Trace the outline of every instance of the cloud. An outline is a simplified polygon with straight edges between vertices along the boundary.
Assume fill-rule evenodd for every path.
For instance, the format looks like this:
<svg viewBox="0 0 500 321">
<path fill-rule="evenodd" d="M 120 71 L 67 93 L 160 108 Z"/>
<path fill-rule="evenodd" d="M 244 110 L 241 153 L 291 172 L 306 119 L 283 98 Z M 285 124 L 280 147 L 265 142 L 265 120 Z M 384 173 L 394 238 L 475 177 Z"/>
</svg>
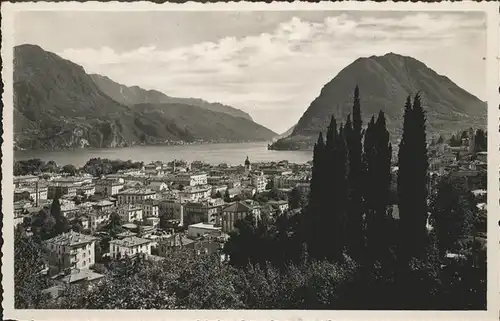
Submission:
<svg viewBox="0 0 500 321">
<path fill-rule="evenodd" d="M 166 50 L 159 48 L 154 44 L 119 53 L 107 46 L 99 49 L 85 48 L 71 48 L 58 53 L 62 56 L 84 66 L 87 71 L 104 74 L 119 82 L 160 90 L 170 95 L 186 97 L 196 97 L 230 104 L 255 114 L 255 120 L 277 131 L 284 131 L 298 120 L 309 104 L 318 94 L 323 85 L 332 78 L 344 67 L 360 56 L 366 56 L 384 54 L 390 51 L 413 56 L 426 62 L 431 62 L 436 53 L 454 53 L 454 60 L 465 60 L 470 51 L 456 49 L 467 46 L 468 41 L 484 37 L 485 19 L 469 19 L 459 14 L 445 14 L 417 13 L 394 17 L 388 15 L 353 17 L 348 14 L 327 17 L 321 21 L 310 21 L 296 16 L 277 25 L 267 32 L 240 37 L 223 37 L 216 41 L 208 41 Z M 273 112 L 273 117 L 265 117 L 265 111 L 287 110 L 289 118 L 286 123 Z M 441 72 L 452 71 L 456 66 L 441 66 Z"/>
</svg>

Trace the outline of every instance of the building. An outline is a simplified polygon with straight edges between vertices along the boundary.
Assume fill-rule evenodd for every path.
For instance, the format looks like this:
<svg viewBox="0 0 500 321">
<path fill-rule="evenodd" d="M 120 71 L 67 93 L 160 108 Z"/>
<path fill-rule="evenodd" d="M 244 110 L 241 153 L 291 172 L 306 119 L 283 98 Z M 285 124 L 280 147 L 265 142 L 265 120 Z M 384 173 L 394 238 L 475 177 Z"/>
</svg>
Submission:
<svg viewBox="0 0 500 321">
<path fill-rule="evenodd" d="M 77 186 L 76 190 L 78 195 L 90 196 L 95 194 L 96 190 L 95 185 L 93 184 L 83 184 L 85 185 Z"/>
<path fill-rule="evenodd" d="M 157 193 L 150 189 L 132 188 L 123 191 L 117 194 L 118 205 L 129 204 L 138 204 L 143 202 L 148 199 L 157 199 Z"/>
<path fill-rule="evenodd" d="M 117 259 L 127 257 L 125 256 L 131 257 L 141 253 L 148 255 L 151 255 L 151 240 L 133 236 L 131 237 L 127 237 L 123 239 L 114 239 L 109 242 L 110 246 L 110 257 Z"/>
<path fill-rule="evenodd" d="M 227 186 L 225 185 L 219 185 L 215 186 L 212 186 L 212 188 L 211 195 L 214 196 L 218 194 L 216 193 L 220 193 L 221 196 L 224 195 L 225 191 L 227 190 Z"/>
<path fill-rule="evenodd" d="M 73 268 L 82 269 L 87 269 L 95 263 L 95 244 L 96 238 L 91 236 L 82 234 L 72 231 L 61 234 L 44 242 L 45 246 L 48 249 L 49 273 L 58 273 L 64 270 Z"/>
<path fill-rule="evenodd" d="M 57 184 L 52 184 L 48 186 L 48 188 L 47 195 L 48 199 L 52 199 L 59 198 L 63 196 L 74 197 L 77 195 L 77 185 L 76 185 L 72 183 L 61 183 Z"/>
<path fill-rule="evenodd" d="M 193 224 L 202 222 L 206 222 L 214 224 L 218 215 L 219 215 L 222 209 L 226 205 L 223 199 L 218 198 L 216 199 L 209 199 L 199 202 L 189 202 L 184 205 L 184 224 Z"/>
<path fill-rule="evenodd" d="M 257 192 L 258 193 L 259 193 L 263 192 L 266 188 L 267 183 L 267 179 L 265 176 L 261 175 L 252 175 L 251 178 L 251 185 L 255 187 Z"/>
<path fill-rule="evenodd" d="M 207 199 L 210 197 L 211 193 L 211 187 L 210 187 L 209 187 L 187 186 L 189 187 L 186 187 L 178 193 L 181 203 L 188 202 L 195 202 Z"/>
<path fill-rule="evenodd" d="M 308 175 L 304 174 L 298 174 L 296 175 L 275 176 L 273 179 L 273 184 L 275 188 L 288 189 L 293 188 L 297 186 L 297 184 L 309 183 L 310 179 Z"/>
<path fill-rule="evenodd" d="M 96 186 L 96 194 L 98 191 L 101 195 L 106 196 L 113 196 L 118 194 L 124 187 L 124 180 L 120 178 L 118 179 L 111 179 L 107 178 L 103 180 L 97 185 Z"/>
<path fill-rule="evenodd" d="M 159 226 L 160 220 L 158 217 L 147 217 L 145 220 L 145 222 L 147 226 L 151 226 L 155 228 Z"/>
<path fill-rule="evenodd" d="M 297 188 L 302 195 L 309 195 L 310 191 L 310 183 L 298 183 L 295 187 Z"/>
<path fill-rule="evenodd" d="M 192 238 L 196 238 L 204 236 L 220 237 L 222 235 L 222 231 L 221 227 L 217 227 L 212 224 L 201 222 L 202 223 L 193 224 L 188 226 L 188 237 Z"/>
<path fill-rule="evenodd" d="M 157 192 L 161 192 L 167 190 L 168 190 L 168 186 L 165 182 L 161 181 L 151 181 L 147 186 L 147 188 Z"/>
<path fill-rule="evenodd" d="M 197 160 L 192 162 L 191 161 L 190 168 L 194 170 L 199 170 L 206 166 L 205 165 L 202 161 Z"/>
<path fill-rule="evenodd" d="M 158 240 L 158 255 L 162 257 L 166 257 L 172 250 L 182 248 L 194 249 L 195 241 L 188 238 L 183 235 L 179 234 L 175 234 L 167 237 L 163 237 Z"/>
<path fill-rule="evenodd" d="M 119 205 L 117 212 L 120 216 L 123 222 L 134 223 L 132 222 L 138 221 L 142 221 L 143 217 L 143 210 L 141 205 L 133 204 L 125 204 L 120 206 Z"/>
<path fill-rule="evenodd" d="M 222 185 L 225 180 L 225 178 L 221 176 L 208 176 L 207 179 L 207 184 L 214 186 L 217 185 Z"/>
<path fill-rule="evenodd" d="M 110 212 L 108 211 L 92 211 L 87 214 L 89 221 L 89 229 L 92 231 L 96 231 L 98 227 L 103 225 L 107 223 L 109 221 L 110 217 Z"/>
<path fill-rule="evenodd" d="M 175 181 L 177 184 L 185 186 L 194 186 L 207 185 L 207 179 L 208 177 L 206 173 L 181 173 L 176 176 Z"/>
<path fill-rule="evenodd" d="M 99 200 L 99 201 L 92 204 L 92 208 L 98 211 L 105 211 L 112 210 L 114 207 L 114 203 L 108 200 Z"/>
<path fill-rule="evenodd" d="M 232 232 L 234 229 L 234 223 L 238 220 L 243 219 L 249 215 L 253 215 L 257 222 L 260 218 L 261 211 L 260 210 L 260 206 L 251 200 L 243 201 L 236 202 L 222 209 L 222 214 L 220 220 L 220 224 L 222 227 L 222 231 L 226 233 Z"/>
<path fill-rule="evenodd" d="M 143 212 L 143 216 L 146 218 L 151 217 L 159 217 L 159 200 L 147 199 L 141 204 Z"/>
<path fill-rule="evenodd" d="M 184 205 L 182 204 L 178 201 L 174 199 L 163 199 L 159 201 L 159 207 L 160 215 L 166 215 L 167 218 L 171 220 L 175 220 L 179 221 L 179 225 L 183 225 L 184 213 Z"/>
<path fill-rule="evenodd" d="M 150 163 L 152 164 L 145 165 L 143 171 L 145 175 L 152 176 L 161 176 L 165 174 L 162 164 L 154 163 Z"/>
<path fill-rule="evenodd" d="M 282 200 L 274 201 L 276 200 L 272 200 L 268 202 L 269 206 L 270 204 L 274 210 L 277 211 L 282 214 L 282 213 L 286 212 L 289 208 L 289 206 L 288 201 Z"/>
<path fill-rule="evenodd" d="M 15 176 L 14 179 L 14 185 L 17 187 L 27 184 L 33 184 L 40 180 L 39 179 L 38 176 L 30 175 L 25 175 L 23 176 Z"/>
</svg>

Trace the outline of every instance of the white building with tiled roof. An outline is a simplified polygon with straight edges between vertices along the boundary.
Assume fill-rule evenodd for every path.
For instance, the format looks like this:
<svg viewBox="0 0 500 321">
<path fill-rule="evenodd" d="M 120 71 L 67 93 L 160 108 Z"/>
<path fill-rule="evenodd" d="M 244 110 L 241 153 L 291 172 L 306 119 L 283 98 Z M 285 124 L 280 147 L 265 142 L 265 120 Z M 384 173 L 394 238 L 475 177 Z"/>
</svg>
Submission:
<svg viewBox="0 0 500 321">
<path fill-rule="evenodd" d="M 51 272 L 57 273 L 63 270 L 72 268 L 83 269 L 87 269 L 95 263 L 95 244 L 96 238 L 91 236 L 71 231 L 70 232 L 61 234 L 44 242 L 45 246 L 49 253 L 49 267 Z"/>
<path fill-rule="evenodd" d="M 127 237 L 123 239 L 114 239 L 109 242 L 110 246 L 110 254 L 112 258 L 122 258 L 126 256 L 130 257 L 140 253 L 143 253 L 149 255 L 151 254 L 151 240 L 134 236 L 130 237 Z"/>
</svg>

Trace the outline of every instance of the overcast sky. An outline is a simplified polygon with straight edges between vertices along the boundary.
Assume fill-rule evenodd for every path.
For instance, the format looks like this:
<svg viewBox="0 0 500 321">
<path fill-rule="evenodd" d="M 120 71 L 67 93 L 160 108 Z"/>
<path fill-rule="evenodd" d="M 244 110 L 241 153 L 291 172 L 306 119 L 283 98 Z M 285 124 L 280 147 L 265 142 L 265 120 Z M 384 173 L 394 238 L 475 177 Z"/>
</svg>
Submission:
<svg viewBox="0 0 500 321">
<path fill-rule="evenodd" d="M 408 55 L 420 60 L 439 73 L 447 76 L 463 88 L 485 100 L 486 46 L 486 16 L 482 13 L 363 12 L 317 11 L 203 12 L 21 12 L 15 16 L 15 44 L 32 43 L 83 66 L 88 73 L 99 73 L 127 85 L 137 85 L 147 89 L 156 89 L 172 96 L 201 98 L 228 104 L 248 112 L 256 121 L 280 133 L 296 123 L 313 99 L 318 96 L 321 88 L 343 68 L 361 56 L 381 55 L 391 52 Z"/>
</svg>

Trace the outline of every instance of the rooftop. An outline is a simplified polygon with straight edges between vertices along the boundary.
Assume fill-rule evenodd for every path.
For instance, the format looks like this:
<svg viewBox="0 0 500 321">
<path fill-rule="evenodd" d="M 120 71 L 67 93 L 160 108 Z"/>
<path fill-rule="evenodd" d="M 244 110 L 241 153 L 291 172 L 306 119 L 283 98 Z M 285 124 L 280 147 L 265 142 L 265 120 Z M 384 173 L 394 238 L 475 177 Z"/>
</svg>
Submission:
<svg viewBox="0 0 500 321">
<path fill-rule="evenodd" d="M 64 277 L 59 276 L 58 279 L 64 282 L 69 284 L 84 280 L 89 281 L 91 281 L 99 279 L 104 277 L 104 275 L 91 271 L 93 270 L 85 269 L 81 269 L 73 271 L 72 272 L 72 273 L 62 276 Z"/>
<path fill-rule="evenodd" d="M 151 241 L 147 239 L 141 238 L 135 236 L 131 236 L 120 240 L 116 239 L 112 240 L 108 243 L 124 247 L 132 247 L 147 244 L 151 242 Z"/>
<path fill-rule="evenodd" d="M 146 188 L 130 188 L 119 193 L 118 195 L 128 195 L 132 194 L 139 195 L 145 195 L 156 194 L 156 192 L 150 189 Z"/>
<path fill-rule="evenodd" d="M 96 240 L 96 238 L 91 236 L 72 231 L 69 231 L 71 232 L 61 234 L 53 238 L 46 241 L 45 242 L 48 246 L 48 244 L 64 246 L 75 246 L 90 243 Z"/>
<path fill-rule="evenodd" d="M 228 206 L 223 209 L 224 212 L 249 212 L 253 210 L 252 206 L 246 202 L 242 202 L 238 201 L 240 202 L 236 202 Z"/>
<path fill-rule="evenodd" d="M 105 206 L 111 206 L 114 204 L 110 201 L 106 200 L 101 200 L 99 201 L 95 203 L 94 202 L 94 206 L 104 207 Z"/>
<path fill-rule="evenodd" d="M 221 230 L 221 227 L 216 227 L 212 224 L 207 224 L 209 223 L 200 222 L 202 223 L 193 224 L 188 226 L 188 228 L 199 228 L 206 229 L 217 230 Z"/>
</svg>

